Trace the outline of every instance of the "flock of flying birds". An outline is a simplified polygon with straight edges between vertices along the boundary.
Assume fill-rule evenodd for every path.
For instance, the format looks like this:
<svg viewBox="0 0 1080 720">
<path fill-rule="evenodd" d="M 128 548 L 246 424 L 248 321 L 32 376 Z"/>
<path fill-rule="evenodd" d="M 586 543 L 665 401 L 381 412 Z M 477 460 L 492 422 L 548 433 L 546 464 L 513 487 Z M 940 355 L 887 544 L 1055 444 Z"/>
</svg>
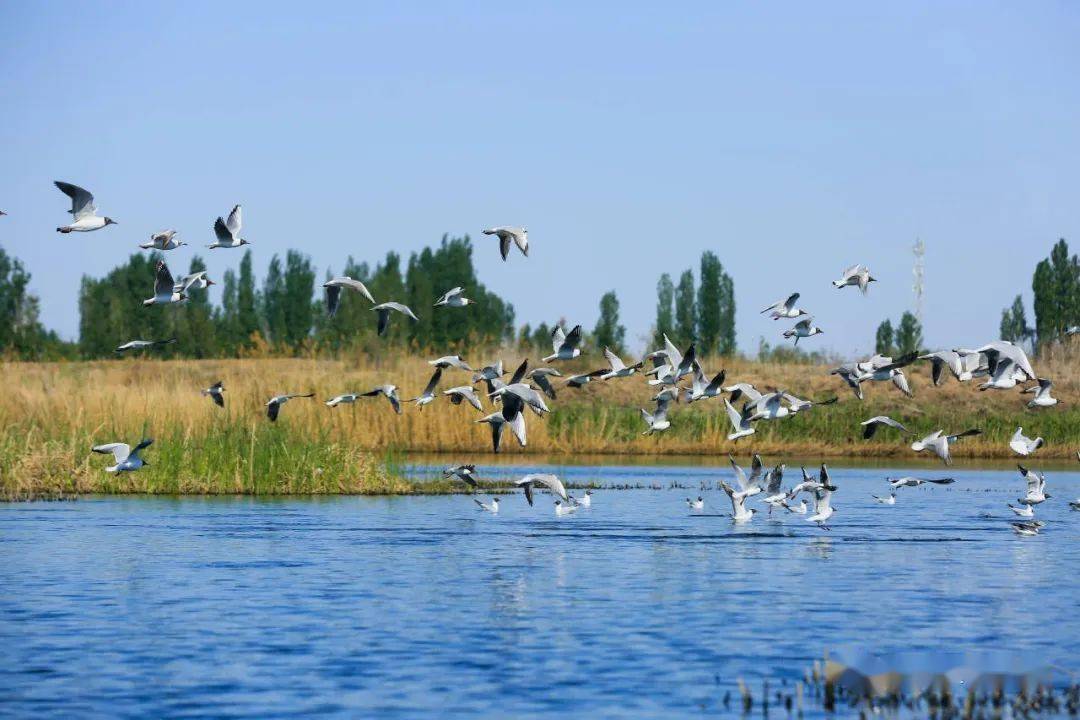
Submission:
<svg viewBox="0 0 1080 720">
<path fill-rule="evenodd" d="M 640 371 L 657 390 L 653 409 L 640 409 L 647 436 L 670 429 L 670 406 L 683 398 L 687 404 L 721 397 L 732 428 L 727 437 L 732 441 L 755 434 L 755 423 L 781 420 L 837 401 L 836 397 L 818 401 L 803 399 L 783 390 L 760 390 L 747 381 L 726 385 L 724 369 L 709 378 L 698 361 L 694 342 L 682 351 L 664 334 L 664 345 L 631 365 L 605 347 L 607 367 L 563 378 L 564 386 L 579 389 L 592 382 L 629 378 Z M 493 451 L 498 453 L 506 426 L 521 446 L 527 445 L 526 412 L 541 416 L 551 411 L 543 398 L 557 399 L 555 379 L 564 377 L 557 368 L 547 366 L 581 357 L 582 329 L 579 324 L 568 332 L 558 325 L 552 333 L 552 353 L 541 360 L 545 365 L 531 369 L 526 358 L 508 380 L 501 359 L 474 371 L 458 354 L 429 361 L 435 369 L 424 391 L 411 400 L 420 409 L 444 395 L 455 405 L 467 404 L 484 413 L 483 395 L 499 409 L 475 421 L 490 426 Z M 977 348 L 944 350 L 922 355 L 913 352 L 897 358 L 877 354 L 867 360 L 847 363 L 832 370 L 862 401 L 866 383 L 887 382 L 909 397 L 913 395 L 904 370 L 918 361 L 929 361 L 934 387 L 944 383 L 946 369 L 959 383 L 985 377 L 978 390 L 1009 390 L 1022 383 L 1036 383 L 1021 391 L 1033 396 L 1026 406 L 1033 409 L 1056 406 L 1051 380 L 1037 375 L 1022 347 L 1000 339 Z M 731 502 L 734 521 L 749 522 L 756 509 L 746 507 L 746 500 L 761 493 L 769 509 L 806 514 L 805 502 L 793 503 L 801 493 L 811 493 L 814 504 L 809 520 L 824 527 L 835 510 L 830 501 L 835 487 L 824 464 L 816 477 L 803 472 L 803 481 L 789 490 L 781 490 L 783 464 L 764 472 L 760 457 L 754 456 L 749 478 L 732 458 L 736 487 L 720 482 Z M 334 318 L 346 290 L 365 299 L 376 314 L 377 333 L 384 336 L 394 312 L 415 322 L 418 318 L 410 307 L 390 299 L 379 304 L 362 281 L 343 275 L 323 283 L 327 313 Z M 157 265 L 152 296 L 143 302 L 147 306 L 185 303 L 190 289 L 213 285 L 205 270 L 175 279 L 163 260 Z M 71 199 L 72 223 L 56 228 L 61 233 L 97 231 L 117 222 L 97 213 L 92 193 L 73 184 L 57 181 L 54 185 Z M 556 514 L 565 515 L 591 503 L 591 490 L 580 500 L 574 499 L 555 475 L 531 474 L 517 482 L 531 506 L 535 486 L 554 495 Z M 774 319 L 797 320 L 783 335 L 795 342 L 824 332 L 798 303 L 799 292 L 760 311 Z M 1034 507 L 1046 500 L 1044 475 L 1018 465 L 1028 485 L 1027 493 L 1012 510 L 1024 520 L 1013 525 L 1019 534 L 1037 534 L 1043 523 L 1034 519 Z M 975 427 L 951 434 L 939 429 L 911 442 L 912 451 L 933 453 L 947 465 L 952 464 L 950 448 L 959 439 L 982 432 Z M 208 249 L 237 248 L 252 243 L 241 236 L 241 206 L 236 204 L 226 218 L 218 217 L 213 226 L 215 238 Z M 139 453 L 153 442 L 145 439 L 133 449 L 122 442 L 96 446 L 92 451 L 112 454 L 116 462 L 107 472 L 133 471 L 146 464 Z M 403 413 L 397 386 L 387 383 L 364 392 L 343 393 L 324 402 L 330 408 L 383 395 L 397 414 Z M 513 245 L 527 258 L 530 246 L 526 228 L 499 226 L 482 231 L 497 238 L 502 259 L 507 260 Z M 875 279 L 867 266 L 856 263 L 831 284 L 838 289 L 857 287 L 865 294 Z M 875 416 L 861 423 L 865 440 L 884 427 L 917 438 L 917 434 L 889 416 Z M 185 245 L 174 229 L 155 233 L 140 248 L 169 251 Z M 1008 444 L 1017 455 L 1029 456 L 1045 443 L 1042 437 L 1028 438 L 1019 427 Z M 434 301 L 434 308 L 466 308 L 472 301 L 456 286 Z M 313 392 L 275 395 L 265 405 L 269 421 L 276 421 L 283 405 L 294 398 L 314 398 Z M 444 371 L 470 372 L 471 381 L 438 392 Z M 476 487 L 474 465 L 449 467 L 445 474 Z M 116 348 L 120 353 L 176 342 L 172 339 L 127 341 Z M 954 480 L 906 477 L 891 481 L 893 489 L 924 484 L 948 484 Z M 201 392 L 224 408 L 224 384 L 220 381 Z M 704 499 L 686 500 L 692 511 L 702 510 Z M 479 504 L 485 510 L 497 513 L 499 500 Z M 895 492 L 877 500 L 895 504 Z M 1080 500 L 1069 505 L 1080 510 Z"/>
</svg>

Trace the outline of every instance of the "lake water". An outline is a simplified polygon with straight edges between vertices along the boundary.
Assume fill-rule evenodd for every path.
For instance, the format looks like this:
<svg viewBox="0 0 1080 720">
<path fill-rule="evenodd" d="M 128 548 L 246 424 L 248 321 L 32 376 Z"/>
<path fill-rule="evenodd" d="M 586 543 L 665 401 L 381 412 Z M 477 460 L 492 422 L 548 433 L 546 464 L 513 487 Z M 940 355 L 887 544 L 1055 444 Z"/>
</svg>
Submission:
<svg viewBox="0 0 1080 720">
<path fill-rule="evenodd" d="M 98 497 L 73 502 L 0 504 L 0 716 L 273 717 L 301 713 L 312 716 L 641 717 L 718 716 L 738 676 L 760 688 L 762 678 L 798 680 L 810 662 L 828 650 L 989 649 L 1028 654 L 1080 670 L 1080 617 L 1076 579 L 1080 561 L 1080 515 L 1066 504 L 1080 494 L 1080 473 L 1060 469 L 1047 475 L 1051 498 L 1037 512 L 1047 525 L 1039 537 L 1014 536 L 1006 503 L 1020 496 L 1024 483 L 1015 470 L 953 470 L 954 486 L 902 489 L 896 506 L 878 506 L 869 495 L 887 492 L 882 469 L 834 468 L 836 514 L 827 532 L 794 515 L 757 516 L 749 525 L 735 526 L 724 516 L 690 516 L 683 498 L 728 473 L 717 467 L 557 467 L 565 481 L 660 486 L 663 490 L 597 490 L 593 508 L 557 519 L 546 494 L 531 508 L 520 495 L 505 495 L 499 516 L 479 512 L 469 496 L 284 499 Z M 713 509 L 727 511 L 726 497 L 714 489 L 704 494 Z M 520 469 L 501 465 L 480 474 L 513 476 Z"/>
</svg>

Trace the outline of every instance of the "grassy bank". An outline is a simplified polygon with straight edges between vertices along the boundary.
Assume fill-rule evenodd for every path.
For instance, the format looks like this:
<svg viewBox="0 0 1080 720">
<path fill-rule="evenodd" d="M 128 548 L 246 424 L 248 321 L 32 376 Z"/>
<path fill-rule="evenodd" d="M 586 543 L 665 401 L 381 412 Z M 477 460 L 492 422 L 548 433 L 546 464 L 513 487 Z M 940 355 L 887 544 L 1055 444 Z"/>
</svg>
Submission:
<svg viewBox="0 0 1080 720">
<path fill-rule="evenodd" d="M 364 390 L 387 381 L 399 385 L 403 399 L 417 395 L 432 370 L 423 360 L 401 358 L 369 362 L 289 359 L 162 361 L 147 359 L 85 363 L 4 363 L 5 390 L 0 407 L 0 491 L 8 495 L 36 492 L 271 493 L 403 493 L 452 489 L 451 485 L 418 486 L 395 473 L 393 458 L 407 452 L 446 453 L 448 462 L 481 461 L 491 453 L 488 427 L 472 422 L 481 416 L 469 406 L 451 406 L 443 397 L 421 411 L 407 403 L 403 416 L 394 415 L 383 397 L 330 409 L 321 400 L 338 393 Z M 888 414 L 917 431 L 983 429 L 983 436 L 965 439 L 955 447 L 956 457 L 1008 458 L 1007 440 L 1018 425 L 1048 440 L 1039 457 L 1068 457 L 1080 441 L 1080 362 L 1063 356 L 1038 360 L 1035 367 L 1056 380 L 1055 393 L 1064 403 L 1050 410 L 1030 411 L 1017 391 L 979 392 L 973 383 L 931 387 L 928 366 L 910 373 L 915 397 L 909 400 L 884 383 L 874 383 L 861 403 L 823 366 L 766 364 L 735 360 L 725 363 L 729 382 L 744 380 L 818 399 L 838 395 L 841 401 L 784 421 L 758 424 L 758 434 L 735 444 L 725 440 L 729 427 L 720 400 L 673 408 L 671 431 L 644 438 L 638 408 L 646 406 L 652 391 L 639 378 L 589 385 L 580 391 L 561 388 L 550 417 L 528 416 L 529 447 L 523 449 L 507 436 L 504 454 L 534 453 L 570 457 L 577 453 L 634 455 L 764 453 L 776 456 L 911 456 L 906 442 L 890 431 L 867 443 L 860 438 L 858 423 L 873 415 Z M 143 435 L 157 440 L 146 455 L 151 467 L 117 477 L 103 473 L 110 458 L 88 452 L 91 445 L 113 441 L 136 442 Z M 315 391 L 316 400 L 298 399 L 286 404 L 276 425 L 266 421 L 264 403 L 275 393 Z M 220 378 L 226 383 L 226 409 L 219 409 L 198 391 Z M 465 372 L 444 372 L 443 388 L 469 382 Z M 518 360 L 514 353 L 503 353 L 508 366 Z"/>
</svg>

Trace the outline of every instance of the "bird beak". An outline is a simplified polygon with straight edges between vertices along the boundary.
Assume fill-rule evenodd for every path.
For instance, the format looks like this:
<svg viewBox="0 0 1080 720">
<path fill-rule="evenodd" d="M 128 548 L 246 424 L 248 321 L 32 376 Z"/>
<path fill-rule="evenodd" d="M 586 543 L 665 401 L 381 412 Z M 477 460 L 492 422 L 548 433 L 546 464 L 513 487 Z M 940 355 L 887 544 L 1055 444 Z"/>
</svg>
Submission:
<svg viewBox="0 0 1080 720">
<path fill-rule="evenodd" d="M 207 282 L 207 284 L 208 286 L 217 284 L 213 281 L 208 279 Z"/>
</svg>

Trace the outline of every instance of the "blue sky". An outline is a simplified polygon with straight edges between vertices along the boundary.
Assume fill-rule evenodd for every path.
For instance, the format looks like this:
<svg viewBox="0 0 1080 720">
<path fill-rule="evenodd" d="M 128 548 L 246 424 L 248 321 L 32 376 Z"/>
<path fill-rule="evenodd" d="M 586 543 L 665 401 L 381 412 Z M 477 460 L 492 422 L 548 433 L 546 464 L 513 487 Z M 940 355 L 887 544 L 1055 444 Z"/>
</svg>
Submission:
<svg viewBox="0 0 1080 720">
<path fill-rule="evenodd" d="M 271 254 L 294 246 L 308 252 L 320 269 L 340 269 L 348 254 L 374 262 L 392 248 L 406 254 L 450 234 L 473 234 L 481 280 L 514 303 L 520 322 L 565 319 L 592 327 L 602 291 L 616 289 L 633 347 L 654 321 L 657 276 L 695 266 L 703 249 L 714 250 L 736 281 L 739 347 L 753 351 L 761 334 L 777 343 L 782 329 L 756 311 L 795 289 L 827 333 L 804 343 L 846 354 L 872 350 L 874 327 L 912 307 L 911 245 L 917 236 L 926 242 L 926 339 L 932 347 L 995 339 L 1001 309 L 1029 285 L 1034 265 L 1061 235 L 1080 245 L 1077 192 L 1080 169 L 1080 7 L 1072 3 L 686 3 L 676 7 L 653 3 L 408 3 L 358 6 L 352 3 L 6 3 L 0 4 L 0 135 L 5 167 L 0 176 L 0 244 L 29 265 L 45 323 L 71 338 L 77 333 L 77 281 L 118 264 L 155 230 L 171 227 L 196 246 L 210 242 L 213 219 L 241 201 L 260 276 Z M 67 201 L 50 183 L 58 178 L 84 185 L 119 226 L 84 235 L 58 235 Z M 483 226 L 522 223 L 530 230 L 532 256 L 503 263 Z M 844 267 L 867 262 L 880 280 L 867 297 L 828 285 Z M 214 278 L 239 263 L 239 251 L 203 251 Z M 173 270 L 186 269 L 192 249 L 170 253 Z"/>
</svg>

